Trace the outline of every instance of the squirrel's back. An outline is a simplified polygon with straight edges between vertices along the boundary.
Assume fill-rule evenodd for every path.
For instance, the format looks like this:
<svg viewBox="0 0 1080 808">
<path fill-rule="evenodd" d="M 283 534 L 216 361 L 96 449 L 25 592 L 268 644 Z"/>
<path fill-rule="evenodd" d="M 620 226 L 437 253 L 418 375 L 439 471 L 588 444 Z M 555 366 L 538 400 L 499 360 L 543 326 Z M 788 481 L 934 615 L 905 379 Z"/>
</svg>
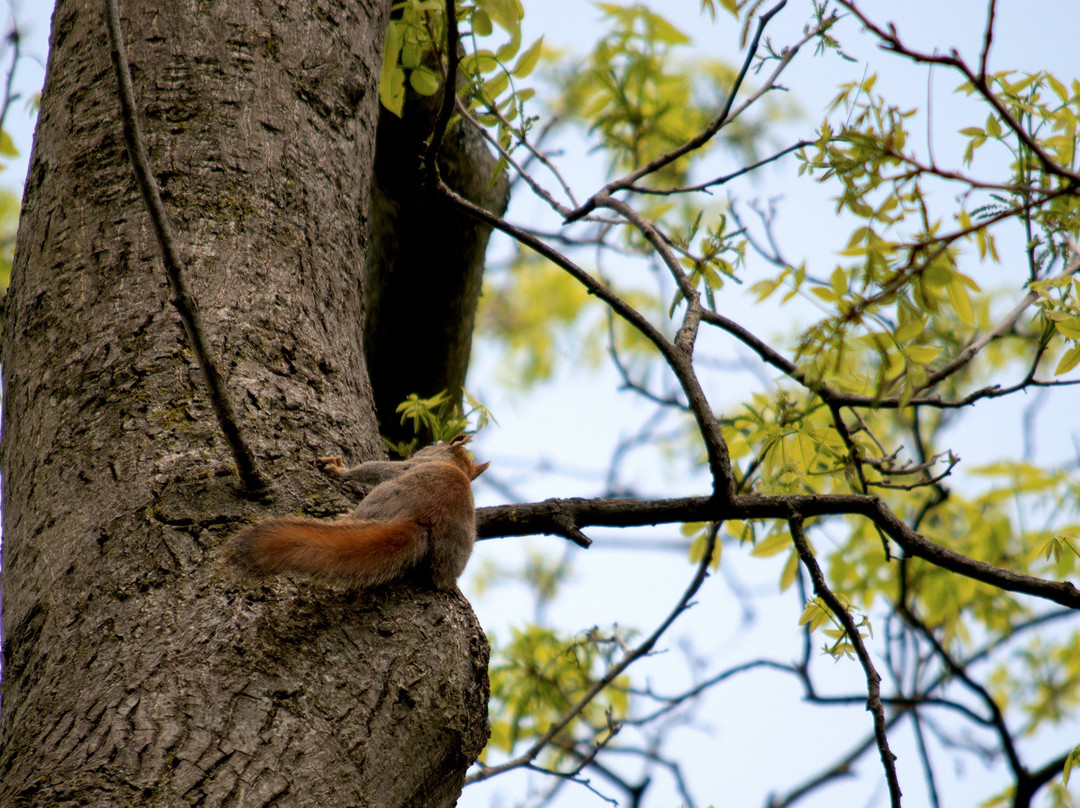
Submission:
<svg viewBox="0 0 1080 808">
<path fill-rule="evenodd" d="M 414 573 L 440 589 L 453 590 L 475 543 L 475 511 L 470 483 L 489 466 L 475 463 L 463 447 L 469 436 L 462 436 L 447 444 L 436 444 L 401 462 L 375 461 L 344 471 L 338 458 L 320 458 L 324 472 L 342 479 L 366 480 L 374 477 L 385 480 L 373 488 L 348 519 L 332 521 L 297 518 L 272 518 L 245 530 L 236 538 L 233 563 L 260 575 L 290 570 L 341 581 L 364 588 L 388 583 Z"/>
</svg>

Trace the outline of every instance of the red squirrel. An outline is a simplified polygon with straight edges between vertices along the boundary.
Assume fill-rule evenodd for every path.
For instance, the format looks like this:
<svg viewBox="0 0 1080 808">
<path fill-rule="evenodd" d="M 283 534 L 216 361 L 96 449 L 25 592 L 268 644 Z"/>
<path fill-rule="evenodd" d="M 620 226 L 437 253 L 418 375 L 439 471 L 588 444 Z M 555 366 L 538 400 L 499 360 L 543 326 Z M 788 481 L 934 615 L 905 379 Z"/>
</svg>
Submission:
<svg viewBox="0 0 1080 808">
<path fill-rule="evenodd" d="M 296 571 L 334 580 L 360 588 L 370 588 L 412 576 L 441 590 L 453 591 L 470 555 L 476 537 L 475 514 L 471 484 L 490 464 L 476 464 L 464 446 L 472 437 L 464 434 L 447 443 L 438 443 L 422 449 L 405 461 L 370 461 L 345 470 L 340 457 L 318 458 L 320 470 L 332 477 L 364 483 L 377 483 L 347 519 L 323 520 L 300 518 L 271 518 L 247 529 L 238 535 L 231 560 L 234 564 L 256 574 Z"/>
</svg>

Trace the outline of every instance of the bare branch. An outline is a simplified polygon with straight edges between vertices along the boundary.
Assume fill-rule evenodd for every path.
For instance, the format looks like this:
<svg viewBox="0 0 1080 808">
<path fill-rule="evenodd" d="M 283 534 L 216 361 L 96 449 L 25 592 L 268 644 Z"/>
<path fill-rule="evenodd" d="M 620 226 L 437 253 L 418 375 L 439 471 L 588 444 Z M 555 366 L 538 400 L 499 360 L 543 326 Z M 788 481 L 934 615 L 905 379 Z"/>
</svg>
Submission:
<svg viewBox="0 0 1080 808">
<path fill-rule="evenodd" d="M 862 494 L 737 495 L 729 503 L 710 496 L 645 501 L 621 499 L 550 499 L 537 503 L 477 508 L 478 536 L 483 539 L 544 534 L 563 535 L 567 521 L 580 529 L 589 526 L 625 527 L 673 523 L 723 521 L 734 519 L 789 519 L 794 512 L 804 518 L 839 515 L 860 515 L 870 519 L 909 556 L 920 558 L 939 567 L 1007 591 L 1031 595 L 1074 609 L 1080 609 L 1080 591 L 1068 581 L 1050 581 L 976 560 L 928 540 L 900 520 L 879 498 Z"/>
<path fill-rule="evenodd" d="M 704 553 L 692 580 L 675 606 L 661 624 L 643 642 L 627 653 L 587 690 L 585 694 L 528 749 L 520 755 L 498 766 L 490 767 L 481 765 L 481 771 L 467 778 L 466 783 L 481 781 L 506 771 L 528 765 L 544 750 L 558 734 L 592 702 L 595 697 L 619 677 L 630 665 L 651 652 L 660 638 L 675 621 L 689 606 L 692 599 L 704 582 L 715 551 L 720 523 L 713 523 L 709 528 Z"/>
<path fill-rule="evenodd" d="M 570 214 L 565 221 L 571 222 L 581 218 L 593 210 L 601 200 L 620 190 L 631 187 L 644 177 L 654 173 L 682 156 L 703 146 L 727 123 L 737 117 L 754 101 L 773 87 L 775 80 L 794 57 L 803 44 L 818 33 L 818 28 L 809 33 L 798 43 L 787 50 L 767 82 L 736 110 L 732 112 L 733 104 L 756 54 L 761 37 L 770 20 L 786 5 L 787 0 L 782 1 L 761 16 L 753 39 L 738 75 L 728 95 L 723 109 L 704 130 L 678 147 L 655 158 L 645 165 L 610 183 Z"/>
<path fill-rule="evenodd" d="M 734 495 L 735 481 L 727 445 L 718 422 L 697 377 L 692 361 L 693 351 L 703 310 L 698 293 L 690 282 L 664 237 L 653 223 L 646 220 L 629 205 L 615 198 L 605 197 L 597 200 L 597 205 L 609 208 L 619 213 L 648 240 L 668 268 L 686 301 L 687 307 L 683 322 L 674 339 L 671 351 L 665 356 L 672 371 L 680 383 L 705 444 L 715 495 L 728 499 Z"/>
<path fill-rule="evenodd" d="M 843 604 L 829 588 L 805 535 L 802 518 L 789 519 L 792 540 L 802 562 L 811 576 L 815 592 L 826 604 L 841 623 L 865 673 L 867 684 L 867 708 L 873 715 L 876 742 L 885 773 L 893 808 L 901 808 L 901 792 L 895 768 L 895 756 L 890 750 L 886 732 L 887 722 L 880 694 L 880 677 L 875 668 L 854 620 Z"/>
<path fill-rule="evenodd" d="M 18 64 L 21 57 L 21 48 L 22 34 L 17 24 L 13 23 L 12 27 L 6 38 L 12 47 L 11 60 L 5 79 L 3 99 L 0 105 L 0 131 L 3 131 L 7 116 L 12 104 L 19 98 L 19 93 L 14 92 L 14 81 Z"/>
<path fill-rule="evenodd" d="M 124 46 L 117 0 L 105 0 L 105 20 L 114 70 L 117 78 L 123 135 L 136 179 L 157 237 L 172 296 L 171 300 L 181 319 L 189 344 L 202 372 L 219 425 L 232 453 L 245 492 L 254 495 L 265 493 L 267 486 L 243 437 L 232 404 L 220 373 L 212 358 L 197 304 L 187 285 L 185 270 L 176 246 L 171 225 L 163 205 L 156 180 L 152 172 L 138 118 L 132 80 Z"/>
<path fill-rule="evenodd" d="M 1073 380 L 1061 380 L 1041 382 L 1034 379 L 1034 369 L 1022 383 L 1007 389 L 997 385 L 980 389 L 960 399 L 953 400 L 918 395 L 949 377 L 965 366 L 990 344 L 1011 331 L 1027 309 L 1038 300 L 1037 292 L 1031 291 L 991 329 L 973 340 L 949 361 L 928 375 L 926 381 L 916 389 L 916 395 L 902 403 L 900 395 L 878 398 L 836 390 L 824 382 L 812 380 L 793 363 L 750 331 L 729 318 L 714 311 L 704 310 L 702 320 L 729 333 L 752 350 L 767 363 L 816 394 L 829 404 L 880 409 L 892 409 L 904 406 L 925 406 L 952 408 L 967 406 L 982 398 L 995 398 L 1032 386 L 1053 386 L 1074 384 Z M 1080 255 L 1074 249 L 1073 257 L 1064 270 L 1054 280 L 1070 277 L 1080 269 Z"/>
<path fill-rule="evenodd" d="M 1080 175 L 1055 162 L 1014 117 L 990 89 L 985 74 L 976 75 L 954 49 L 949 56 L 918 52 L 905 46 L 892 26 L 887 31 L 871 21 L 857 6 L 854 0 L 837 0 L 838 4 L 848 9 L 860 20 L 867 29 L 882 41 L 881 47 L 918 62 L 929 64 L 939 64 L 954 68 L 966 78 L 974 88 L 994 109 L 1006 125 L 1037 158 L 1047 173 L 1065 179 L 1073 190 L 1080 185 Z M 989 41 L 983 47 L 988 49 Z"/>
<path fill-rule="evenodd" d="M 995 19 L 996 4 L 996 0 L 989 0 L 989 8 L 987 16 L 987 23 L 983 39 L 983 46 L 981 52 L 979 77 L 985 80 L 987 75 L 989 54 L 993 39 L 993 31 Z"/>
<path fill-rule="evenodd" d="M 448 201 L 473 216 L 514 238 L 550 260 L 580 282 L 588 291 L 606 303 L 614 313 L 634 327 L 656 347 L 676 377 L 686 396 L 705 443 L 716 496 L 723 499 L 730 499 L 734 494 L 734 479 L 729 454 L 721 430 L 695 374 L 690 351 L 666 338 L 648 319 L 602 283 L 564 255 L 533 235 L 462 197 L 440 181 L 437 187 Z M 655 236 L 662 244 L 662 238 Z"/>
<path fill-rule="evenodd" d="M 696 185 L 664 189 L 656 189 L 645 186 L 635 185 L 628 186 L 628 190 L 645 195 L 670 195 L 701 191 L 708 192 L 710 188 L 724 185 L 732 180 L 752 172 L 757 169 L 774 162 L 791 153 L 807 146 L 813 145 L 814 141 L 801 140 L 770 156 L 736 171 Z"/>
<path fill-rule="evenodd" d="M 484 127 L 476 119 L 469 111 L 464 103 L 459 100 L 457 108 L 461 115 L 475 125 L 484 138 L 517 173 L 518 177 L 528 185 L 533 193 L 545 201 L 551 208 L 565 217 L 571 209 L 560 202 L 548 191 L 512 157 L 511 153 Z M 532 156 L 551 170 L 572 202 L 573 195 L 569 187 L 544 155 L 529 144 L 523 138 L 519 141 L 527 146 Z M 495 108 L 491 107 L 488 112 L 497 116 L 505 125 L 509 124 Z"/>
<path fill-rule="evenodd" d="M 446 32 L 446 72 L 444 78 L 443 94 L 440 108 L 429 144 L 425 150 L 424 159 L 428 183 L 438 179 L 438 155 L 446 130 L 455 107 L 459 58 L 458 48 L 459 36 L 456 13 L 456 5 L 454 0 L 447 0 L 444 5 Z"/>
</svg>

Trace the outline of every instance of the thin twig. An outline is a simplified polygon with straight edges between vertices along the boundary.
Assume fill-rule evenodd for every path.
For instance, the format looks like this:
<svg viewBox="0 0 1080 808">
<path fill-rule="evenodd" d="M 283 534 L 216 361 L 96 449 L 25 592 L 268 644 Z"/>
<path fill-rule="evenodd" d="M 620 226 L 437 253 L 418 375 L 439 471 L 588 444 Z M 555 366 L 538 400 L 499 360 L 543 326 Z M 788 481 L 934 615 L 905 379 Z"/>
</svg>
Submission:
<svg viewBox="0 0 1080 808">
<path fill-rule="evenodd" d="M 490 134 L 486 127 L 482 126 L 470 112 L 464 102 L 458 99 L 457 108 L 462 115 L 476 125 L 490 145 L 516 170 L 520 178 L 525 182 L 558 213 L 564 218 L 572 209 L 560 203 L 535 180 L 527 171 L 525 165 L 521 165 L 512 158 L 510 151 L 501 144 L 498 139 Z M 509 131 L 514 131 L 518 142 L 526 148 L 531 158 L 541 163 L 553 175 L 572 205 L 577 206 L 575 195 L 569 185 L 549 158 L 526 138 L 523 131 L 514 130 L 510 122 L 496 106 L 490 105 L 486 108 L 487 114 L 492 115 Z"/>
<path fill-rule="evenodd" d="M 14 22 L 6 40 L 12 45 L 11 63 L 6 74 L 2 106 L 0 106 L 0 131 L 3 131 L 7 115 L 13 102 L 18 99 L 20 94 L 14 91 L 14 82 L 17 66 L 21 56 L 21 46 L 22 34 Z"/>
<path fill-rule="evenodd" d="M 980 60 L 980 68 L 979 77 L 985 81 L 987 74 L 989 53 L 992 45 L 996 6 L 996 0 L 990 0 L 987 18 L 987 24 L 983 40 L 983 45 Z"/>
<path fill-rule="evenodd" d="M 430 141 L 425 151 L 424 158 L 426 174 L 429 183 L 436 181 L 439 175 L 437 162 L 440 148 L 448 125 L 454 110 L 457 90 L 457 75 L 459 59 L 458 48 L 459 36 L 456 13 L 456 5 L 454 0 L 447 0 L 445 4 L 446 44 L 446 71 L 444 82 L 442 102 Z"/>
<path fill-rule="evenodd" d="M 943 663 L 950 677 L 959 681 L 980 699 L 990 714 L 990 723 L 996 730 L 1010 768 L 1018 781 L 1027 775 L 1027 771 L 1020 759 L 1013 735 L 1007 724 L 1003 711 L 991 693 L 980 683 L 971 678 L 963 664 L 956 661 L 936 637 L 933 632 L 914 612 L 909 604 L 899 604 L 901 616 L 911 624 L 933 648 L 936 655 Z"/>
<path fill-rule="evenodd" d="M 1069 186 L 1074 189 L 1080 185 L 1080 175 L 1056 162 L 1046 152 L 1013 116 L 1001 101 L 990 89 L 985 75 L 976 75 L 954 49 L 949 56 L 918 52 L 905 46 L 892 26 L 887 31 L 873 22 L 857 6 L 854 0 L 836 0 L 839 4 L 853 13 L 867 29 L 882 41 L 881 47 L 918 62 L 929 64 L 939 64 L 956 69 L 971 83 L 973 87 L 994 109 L 1005 124 L 1037 158 L 1046 172 L 1067 181 Z"/>
<path fill-rule="evenodd" d="M 1037 382 L 1032 375 L 1019 385 L 1004 389 L 997 385 L 981 389 L 961 399 L 953 400 L 917 395 L 949 377 L 965 366 L 990 344 L 1010 331 L 1028 308 L 1038 300 L 1037 292 L 1031 291 L 1004 317 L 991 329 L 974 339 L 945 364 L 928 374 L 926 381 L 915 389 L 915 396 L 904 402 L 900 396 L 877 397 L 846 392 L 834 389 L 824 382 L 812 380 L 793 363 L 751 332 L 726 316 L 706 309 L 701 317 L 705 322 L 726 331 L 752 350 L 763 360 L 829 403 L 850 407 L 865 407 L 877 409 L 890 409 L 909 406 L 928 406 L 951 408 L 966 406 L 981 398 L 999 397 L 1029 386 L 1049 386 L 1074 384 L 1073 380 L 1059 380 L 1051 382 Z M 1080 270 L 1080 254 L 1074 254 L 1073 258 L 1055 280 L 1068 278 Z"/>
<path fill-rule="evenodd" d="M 512 769 L 530 765 L 557 735 L 593 701 L 595 697 L 619 677 L 633 663 L 650 653 L 661 637 L 682 613 L 687 610 L 706 577 L 715 551 L 720 522 L 709 525 L 704 553 L 693 578 L 674 608 L 648 638 L 631 650 L 600 679 L 596 681 L 574 705 L 522 754 L 502 764 L 492 767 L 483 766 L 479 772 L 467 778 L 467 784 L 483 780 Z"/>
<path fill-rule="evenodd" d="M 193 353 L 202 372 L 219 425 L 234 458 L 244 491 L 252 496 L 266 492 L 267 486 L 243 437 L 230 399 L 220 373 L 211 357 L 207 339 L 197 304 L 187 285 L 183 263 L 177 249 L 171 225 L 161 199 L 159 188 L 150 167 L 146 148 L 138 118 L 132 80 L 123 41 L 117 0 L 104 0 L 106 26 L 110 43 L 110 50 L 117 81 L 124 139 L 135 176 L 158 241 L 172 296 L 171 300 L 178 312 Z"/>
<path fill-rule="evenodd" d="M 571 209 L 561 203 L 515 160 L 509 151 L 486 128 L 482 126 L 470 112 L 462 101 L 458 99 L 457 106 L 458 112 L 467 120 L 474 124 L 484 138 L 515 171 L 520 179 L 528 185 L 535 195 L 539 197 L 564 218 Z M 554 171 L 546 157 L 526 143 L 532 155 Z M 563 187 L 565 193 L 570 193 L 568 187 L 556 172 L 556 177 Z M 524 138 L 519 141 L 525 143 Z"/>
<path fill-rule="evenodd" d="M 878 747 L 888 786 L 892 808 L 901 808 L 901 791 L 895 767 L 895 756 L 890 750 L 886 732 L 887 722 L 880 694 L 880 677 L 875 668 L 854 620 L 842 603 L 828 586 L 823 573 L 808 543 L 801 518 L 791 518 L 789 522 L 792 540 L 802 562 L 811 576 L 815 592 L 825 603 L 841 623 L 865 673 L 867 684 L 867 709 L 873 714 L 875 739 Z"/>
<path fill-rule="evenodd" d="M 720 428 L 693 368 L 692 345 L 676 345 L 636 309 L 592 275 L 561 253 L 530 233 L 466 199 L 441 181 L 436 186 L 448 202 L 532 249 L 564 270 L 581 283 L 587 291 L 607 304 L 613 312 L 634 327 L 656 347 L 677 379 L 685 394 L 704 442 L 713 479 L 715 496 L 722 500 L 728 500 L 734 495 L 735 485 L 729 453 Z M 685 339 L 687 330 L 684 326 L 680 333 Z"/>
<path fill-rule="evenodd" d="M 754 37 L 740 70 L 726 99 L 724 107 L 704 130 L 674 149 L 655 158 L 643 166 L 618 179 L 611 182 L 568 216 L 566 221 L 571 222 L 583 217 L 596 207 L 600 199 L 608 197 L 613 193 L 636 184 L 642 178 L 654 173 L 682 156 L 699 148 L 709 141 L 725 124 L 737 117 L 755 100 L 772 88 L 774 81 L 795 55 L 801 46 L 820 31 L 815 30 L 785 52 L 778 66 L 763 87 L 732 113 L 733 104 L 756 54 L 761 37 L 770 20 L 786 5 L 787 0 L 782 1 L 761 16 Z"/>
<path fill-rule="evenodd" d="M 643 195 L 671 195 L 692 192 L 708 192 L 710 188 L 723 185 L 737 178 L 778 160 L 787 155 L 802 148 L 814 145 L 814 141 L 801 140 L 770 156 L 738 170 L 699 184 L 674 188 L 656 189 L 638 185 L 629 185 L 627 189 Z"/>
</svg>

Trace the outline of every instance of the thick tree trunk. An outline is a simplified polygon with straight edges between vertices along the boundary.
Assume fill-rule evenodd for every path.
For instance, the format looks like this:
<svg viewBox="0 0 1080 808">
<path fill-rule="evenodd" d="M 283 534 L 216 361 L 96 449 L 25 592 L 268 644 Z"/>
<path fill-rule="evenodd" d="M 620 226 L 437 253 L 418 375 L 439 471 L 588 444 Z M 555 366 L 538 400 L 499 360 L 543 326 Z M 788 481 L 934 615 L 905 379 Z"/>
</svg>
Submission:
<svg viewBox="0 0 1080 808">
<path fill-rule="evenodd" d="M 219 564 L 221 544 L 243 525 L 270 512 L 330 514 L 347 506 L 309 462 L 314 455 L 342 453 L 357 461 L 381 454 L 363 355 L 363 248 L 357 225 L 366 215 L 372 163 L 380 47 L 389 4 L 380 1 L 126 3 L 123 24 L 151 156 L 205 322 L 246 433 L 275 488 L 270 503 L 244 501 L 168 295 L 155 242 L 123 148 L 100 0 L 62 0 L 55 11 L 49 65 L 27 187 L 4 334 L 3 714 L 0 720 L 0 804 L 387 806 L 452 805 L 468 765 L 486 742 L 487 644 L 464 598 L 406 588 L 355 594 L 283 579 L 255 585 Z"/>
</svg>

